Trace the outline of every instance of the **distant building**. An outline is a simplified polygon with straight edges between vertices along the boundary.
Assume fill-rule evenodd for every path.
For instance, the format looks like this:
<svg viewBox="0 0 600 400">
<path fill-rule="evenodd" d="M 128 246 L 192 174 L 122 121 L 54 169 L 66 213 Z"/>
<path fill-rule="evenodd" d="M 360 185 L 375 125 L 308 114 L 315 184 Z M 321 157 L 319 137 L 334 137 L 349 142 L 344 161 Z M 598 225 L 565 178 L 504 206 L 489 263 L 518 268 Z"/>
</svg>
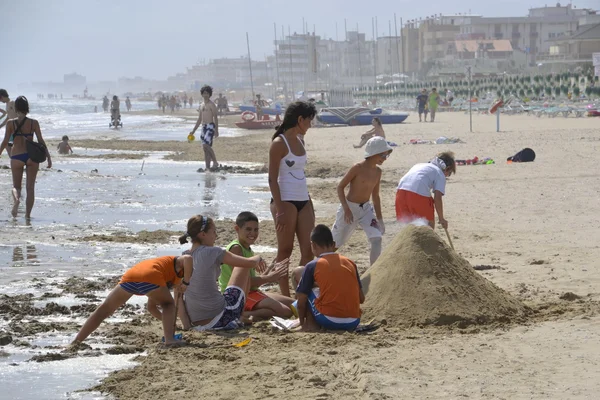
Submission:
<svg viewBox="0 0 600 400">
<path fill-rule="evenodd" d="M 600 53 L 600 23 L 585 25 L 581 26 L 574 32 L 567 36 L 563 36 L 549 40 L 549 52 L 537 58 L 546 63 L 550 63 L 557 62 L 564 63 L 591 62 L 593 53 Z"/>
<path fill-rule="evenodd" d="M 458 40 L 448 43 L 447 55 L 459 59 L 477 59 L 481 58 L 498 59 L 507 59 L 512 57 L 513 53 L 513 49 L 509 40 Z"/>
<path fill-rule="evenodd" d="M 570 35 L 578 29 L 580 19 L 590 16 L 595 15 L 595 11 L 587 9 L 577 9 L 570 4 L 564 6 L 557 2 L 556 6 L 533 8 L 529 10 L 528 16 L 520 17 L 503 17 L 499 18 L 479 17 L 473 17 L 468 24 L 461 25 L 460 35 L 481 35 L 486 39 L 505 39 L 510 41 L 513 49 L 520 49 L 530 56 L 530 62 L 534 62 L 538 54 L 548 53 L 551 45 L 549 41 L 558 38 Z"/>
<path fill-rule="evenodd" d="M 63 80 L 64 90 L 69 91 L 77 92 L 85 90 L 86 85 L 86 77 L 75 73 L 65 74 Z"/>
</svg>

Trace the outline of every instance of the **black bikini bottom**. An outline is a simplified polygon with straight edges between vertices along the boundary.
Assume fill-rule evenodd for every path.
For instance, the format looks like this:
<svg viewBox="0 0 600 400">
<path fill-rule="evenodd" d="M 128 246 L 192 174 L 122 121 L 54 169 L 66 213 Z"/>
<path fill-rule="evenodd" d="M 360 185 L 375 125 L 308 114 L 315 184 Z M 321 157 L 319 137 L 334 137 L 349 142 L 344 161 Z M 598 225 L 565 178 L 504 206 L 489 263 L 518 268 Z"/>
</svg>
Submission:
<svg viewBox="0 0 600 400">
<path fill-rule="evenodd" d="M 308 204 L 310 200 L 305 200 L 307 201 L 283 201 L 294 205 L 296 208 L 298 213 Z M 271 198 L 270 204 L 272 204 L 274 202 L 273 198 Z"/>
</svg>

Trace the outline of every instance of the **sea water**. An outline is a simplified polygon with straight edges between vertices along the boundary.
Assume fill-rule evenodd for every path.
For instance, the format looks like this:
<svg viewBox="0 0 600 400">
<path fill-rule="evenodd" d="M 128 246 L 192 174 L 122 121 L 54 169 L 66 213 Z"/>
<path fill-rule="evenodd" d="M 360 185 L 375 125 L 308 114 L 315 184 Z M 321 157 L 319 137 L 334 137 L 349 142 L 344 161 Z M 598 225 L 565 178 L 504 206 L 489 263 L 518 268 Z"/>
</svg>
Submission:
<svg viewBox="0 0 600 400">
<path fill-rule="evenodd" d="M 11 171 L 6 169 L 0 170 L 0 229 L 8 234 L 0 245 L 0 294 L 12 295 L 30 293 L 37 297 L 46 292 L 59 292 L 57 285 L 76 274 L 91 279 L 119 275 L 140 259 L 180 253 L 189 246 L 134 243 L 120 243 L 80 240 L 94 234 L 134 233 L 144 230 L 166 229 L 183 232 L 188 217 L 200 213 L 219 219 L 234 218 L 241 210 L 252 210 L 262 219 L 269 218 L 269 191 L 253 189 L 267 186 L 266 174 L 240 175 L 196 172 L 201 162 L 175 162 L 163 159 L 167 152 L 137 152 L 147 156 L 139 160 L 85 158 L 94 155 L 136 152 L 81 148 L 76 146 L 76 138 L 94 137 L 93 130 L 106 130 L 110 139 L 127 138 L 161 140 L 179 139 L 189 131 L 190 124 L 175 116 L 123 116 L 125 127 L 117 131 L 107 129 L 108 114 L 91 112 L 96 102 L 69 99 L 53 101 L 32 101 L 32 118 L 39 118 L 45 138 L 69 135 L 77 153 L 85 157 L 54 156 L 52 170 L 41 168 L 36 181 L 36 201 L 30 222 L 23 218 L 25 203 L 21 204 L 17 220 L 10 217 Z M 55 345 L 67 345 L 77 332 L 51 332 L 31 337 L 16 337 L 41 347 L 25 348 L 9 345 L 0 348 L 9 355 L 0 357 L 0 385 L 3 397 L 14 399 L 102 398 L 98 393 L 73 393 L 92 386 L 111 371 L 134 366 L 133 355 L 105 355 L 39 363 L 26 361 L 35 355 L 57 350 L 44 348 Z M 41 308 L 48 300 L 67 306 L 82 304 L 85 300 L 67 295 L 57 298 L 35 300 L 34 305 Z M 35 318 L 42 322 L 83 322 L 83 317 L 52 315 Z M 0 331 L 10 322 L 0 317 Z M 127 318 L 117 315 L 107 321 L 123 321 Z M 143 304 L 146 298 L 140 297 L 130 301 Z M 0 166 L 8 164 L 8 158 L 2 157 Z M 100 298 L 106 297 L 107 291 L 96 293 Z M 102 344 L 91 341 L 94 348 L 101 348 Z M 257 251 L 274 251 L 268 248 L 256 248 Z"/>
<path fill-rule="evenodd" d="M 87 99 L 76 99 L 50 100 L 46 99 L 34 100 L 30 99 L 30 117 L 38 120 L 45 139 L 60 139 L 64 135 L 68 135 L 70 140 L 83 139 L 108 139 L 112 138 L 134 140 L 185 140 L 192 127 L 186 120 L 179 115 L 182 111 L 169 112 L 158 115 L 140 115 L 128 113 L 125 109 L 125 101 L 121 98 L 121 120 L 124 127 L 116 129 L 108 127 L 111 119 L 110 113 L 104 113 L 102 107 L 102 99 L 91 100 Z M 157 110 L 156 102 L 132 100 L 132 111 Z M 220 127 L 219 132 L 220 137 L 237 136 L 245 134 L 244 130 L 233 127 Z M 98 106 L 98 112 L 94 112 L 94 106 Z"/>
</svg>

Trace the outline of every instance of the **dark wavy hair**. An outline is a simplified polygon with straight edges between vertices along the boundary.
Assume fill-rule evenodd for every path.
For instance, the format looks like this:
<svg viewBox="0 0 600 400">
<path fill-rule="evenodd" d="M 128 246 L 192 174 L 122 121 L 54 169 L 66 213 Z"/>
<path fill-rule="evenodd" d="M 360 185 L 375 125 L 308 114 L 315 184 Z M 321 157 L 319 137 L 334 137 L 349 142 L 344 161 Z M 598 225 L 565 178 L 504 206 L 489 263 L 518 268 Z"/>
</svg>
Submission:
<svg viewBox="0 0 600 400">
<path fill-rule="evenodd" d="M 210 98 L 213 94 L 213 88 L 211 86 L 207 85 L 206 85 L 202 87 L 200 91 L 201 94 L 205 92 L 207 92 L 209 95 Z"/>
<path fill-rule="evenodd" d="M 273 141 L 280 135 L 289 129 L 297 126 L 299 117 L 308 118 L 313 118 L 316 116 L 317 112 L 315 105 L 307 102 L 301 101 L 297 101 L 288 105 L 286 109 L 282 124 L 277 127 L 275 133 L 272 138 Z"/>
<path fill-rule="evenodd" d="M 27 98 L 24 96 L 19 96 L 15 101 L 15 110 L 26 115 L 30 112 L 29 105 Z"/>
</svg>

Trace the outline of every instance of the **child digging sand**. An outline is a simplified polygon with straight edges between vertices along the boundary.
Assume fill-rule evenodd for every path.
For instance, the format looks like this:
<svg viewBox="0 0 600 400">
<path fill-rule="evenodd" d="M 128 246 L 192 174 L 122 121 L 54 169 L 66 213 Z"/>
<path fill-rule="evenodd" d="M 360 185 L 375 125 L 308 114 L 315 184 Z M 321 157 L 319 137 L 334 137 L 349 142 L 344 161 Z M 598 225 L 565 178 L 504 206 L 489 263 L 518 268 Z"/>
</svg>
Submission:
<svg viewBox="0 0 600 400">
<path fill-rule="evenodd" d="M 62 138 L 62 142 L 59 143 L 57 147 L 58 153 L 61 154 L 65 155 L 70 153 L 70 154 L 74 153 L 68 142 L 69 140 L 68 136 L 64 135 Z"/>
<path fill-rule="evenodd" d="M 360 306 L 365 298 L 356 265 L 351 260 L 335 252 L 335 245 L 332 234 L 328 227 L 320 224 L 315 227 L 310 236 L 312 251 L 318 258 L 310 262 L 304 267 L 297 267 L 294 271 L 294 279 L 299 282 L 296 290 L 297 302 L 293 307 L 297 308 L 302 330 L 313 331 L 320 328 L 338 330 L 354 330 L 360 322 L 361 311 Z"/>
<path fill-rule="evenodd" d="M 259 290 L 260 285 L 271 282 L 276 282 L 283 277 L 287 276 L 288 263 L 280 263 L 280 267 L 276 269 L 272 268 L 264 274 L 257 275 L 255 268 L 250 269 L 250 289 L 246 299 L 243 316 L 252 321 L 259 318 L 267 319 L 276 316 L 284 318 L 288 318 L 292 316 L 292 312 L 290 306 L 294 300 L 289 297 L 273 293 L 266 294 Z M 257 216 L 250 212 L 243 212 L 237 215 L 235 229 L 239 238 L 230 243 L 225 249 L 238 256 L 249 258 L 255 256 L 250 246 L 254 244 L 258 238 L 259 232 L 259 222 Z M 219 280 L 219 284 L 221 292 L 225 291 L 230 280 L 233 268 L 227 264 L 222 264 Z"/>
<path fill-rule="evenodd" d="M 382 172 L 379 166 L 391 155 L 392 149 L 383 137 L 373 137 L 367 141 L 364 160 L 354 165 L 346 174 L 337 186 L 337 191 L 340 202 L 332 232 L 336 247 L 340 248 L 346 243 L 359 224 L 367 236 L 371 246 L 370 255 L 370 261 L 371 265 L 375 262 L 381 253 L 382 241 L 382 235 L 386 232 L 382 217 L 379 189 Z M 350 186 L 347 196 L 345 193 L 346 186 Z M 373 205 L 369 202 L 372 197 Z"/>
<path fill-rule="evenodd" d="M 166 256 L 142 261 L 131 268 L 124 274 L 119 283 L 109 294 L 106 299 L 92 314 L 83 325 L 72 344 L 75 345 L 82 342 L 99 327 L 102 322 L 111 315 L 134 295 L 144 295 L 148 297 L 147 310 L 157 319 L 162 320 L 165 344 L 169 346 L 179 343 L 174 337 L 174 327 L 176 319 L 175 310 L 175 304 L 168 287 L 175 286 L 180 293 L 184 294 L 192 276 L 192 257 L 185 255 L 180 257 Z"/>
<path fill-rule="evenodd" d="M 442 196 L 445 194 L 446 178 L 456 172 L 456 164 L 453 152 L 444 152 L 439 154 L 428 163 L 421 163 L 414 166 L 403 176 L 398 185 L 396 194 L 395 207 L 397 220 L 406 223 L 419 218 L 424 218 L 428 221 L 431 228 L 435 228 L 434 213 L 434 207 L 438 215 L 440 225 L 447 230 L 448 223 L 444 216 Z M 430 196 L 433 190 L 433 198 Z"/>
</svg>

